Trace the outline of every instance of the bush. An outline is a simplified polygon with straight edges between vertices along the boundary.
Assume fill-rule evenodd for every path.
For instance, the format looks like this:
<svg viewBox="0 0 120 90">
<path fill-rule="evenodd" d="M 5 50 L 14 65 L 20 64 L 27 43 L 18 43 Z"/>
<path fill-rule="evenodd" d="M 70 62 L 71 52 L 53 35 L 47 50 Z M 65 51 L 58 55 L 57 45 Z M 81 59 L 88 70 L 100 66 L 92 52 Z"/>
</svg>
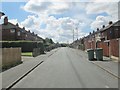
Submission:
<svg viewBox="0 0 120 90">
<path fill-rule="evenodd" d="M 22 48 L 22 52 L 33 52 L 33 49 L 36 48 L 41 48 L 42 51 L 44 51 L 44 47 L 43 43 L 37 42 L 36 42 L 28 41 L 30 42 L 26 41 L 27 42 L 23 41 L 4 41 L 4 42 L 0 42 L 1 43 L 2 43 L 2 48 L 9 48 L 13 47 L 11 48 L 20 47 Z"/>
</svg>

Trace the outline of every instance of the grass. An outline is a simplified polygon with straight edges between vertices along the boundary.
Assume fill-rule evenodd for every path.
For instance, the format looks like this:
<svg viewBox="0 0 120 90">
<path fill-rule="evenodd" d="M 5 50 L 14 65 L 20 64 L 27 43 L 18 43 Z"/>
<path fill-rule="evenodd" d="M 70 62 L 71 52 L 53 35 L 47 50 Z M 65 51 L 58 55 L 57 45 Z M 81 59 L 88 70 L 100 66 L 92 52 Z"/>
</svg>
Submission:
<svg viewBox="0 0 120 90">
<path fill-rule="evenodd" d="M 32 53 L 33 52 L 22 52 L 21 55 L 24 56 L 33 56 Z"/>
</svg>

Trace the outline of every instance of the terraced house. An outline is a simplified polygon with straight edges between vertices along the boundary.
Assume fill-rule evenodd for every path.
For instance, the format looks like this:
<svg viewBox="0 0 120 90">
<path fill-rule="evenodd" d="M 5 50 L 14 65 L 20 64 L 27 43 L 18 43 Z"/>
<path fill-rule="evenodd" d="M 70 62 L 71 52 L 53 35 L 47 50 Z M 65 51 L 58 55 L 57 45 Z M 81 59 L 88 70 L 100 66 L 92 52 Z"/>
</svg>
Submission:
<svg viewBox="0 0 120 90">
<path fill-rule="evenodd" d="M 22 27 L 19 27 L 18 23 L 15 25 L 9 22 L 8 21 L 8 17 L 5 17 L 4 19 L 4 23 L 1 25 L 0 25 L 2 33 L 2 40 L 5 41 L 12 41 L 21 40 L 36 41 L 41 41 L 42 39 L 42 38 L 38 36 L 38 35 L 33 32 L 31 33 L 29 29 L 29 31 L 25 30 L 25 27 L 21 28 Z"/>
<path fill-rule="evenodd" d="M 119 55 L 119 50 L 120 46 L 119 48 L 120 38 L 120 20 L 117 20 L 119 21 L 113 23 L 111 20 L 108 24 L 108 25 L 105 26 L 104 24 L 103 26 L 100 30 L 99 27 L 96 32 L 94 30 L 92 34 L 90 31 L 89 35 L 84 38 L 84 40 L 85 50 L 89 49 L 102 48 L 103 48 L 103 52 L 104 56 L 106 56 L 116 59 L 118 59 Z"/>
</svg>

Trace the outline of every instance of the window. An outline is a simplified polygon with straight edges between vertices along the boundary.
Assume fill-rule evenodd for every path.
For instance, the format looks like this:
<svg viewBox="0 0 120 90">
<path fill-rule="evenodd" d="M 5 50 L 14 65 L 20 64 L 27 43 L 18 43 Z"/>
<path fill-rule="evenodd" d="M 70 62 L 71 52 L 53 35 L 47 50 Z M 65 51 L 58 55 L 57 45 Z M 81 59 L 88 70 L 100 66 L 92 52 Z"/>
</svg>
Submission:
<svg viewBox="0 0 120 90">
<path fill-rule="evenodd" d="M 17 32 L 17 35 L 20 36 L 20 32 Z"/>
<path fill-rule="evenodd" d="M 11 29 L 10 31 L 11 33 L 15 33 L 15 29 Z"/>
</svg>

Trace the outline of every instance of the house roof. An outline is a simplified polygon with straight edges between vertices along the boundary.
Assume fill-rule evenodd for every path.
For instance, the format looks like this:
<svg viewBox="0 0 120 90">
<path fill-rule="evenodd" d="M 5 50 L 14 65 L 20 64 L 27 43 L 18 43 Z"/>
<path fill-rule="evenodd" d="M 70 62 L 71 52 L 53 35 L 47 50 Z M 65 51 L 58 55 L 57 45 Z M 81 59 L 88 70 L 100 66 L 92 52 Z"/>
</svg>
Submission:
<svg viewBox="0 0 120 90">
<path fill-rule="evenodd" d="M 2 29 L 9 29 L 16 28 L 16 25 L 15 25 L 11 23 L 9 21 L 7 25 L 3 24 L 2 25 Z"/>
<path fill-rule="evenodd" d="M 3 24 L 1 25 L 2 27 L 2 29 L 13 29 L 17 28 L 23 32 L 27 31 L 23 29 L 18 26 L 15 25 L 9 22 L 8 23 L 7 25 Z"/>
<path fill-rule="evenodd" d="M 118 21 L 105 27 L 106 28 L 101 28 L 100 31 L 104 31 L 112 27 L 113 26 L 120 26 L 120 20 L 118 20 Z"/>
</svg>

